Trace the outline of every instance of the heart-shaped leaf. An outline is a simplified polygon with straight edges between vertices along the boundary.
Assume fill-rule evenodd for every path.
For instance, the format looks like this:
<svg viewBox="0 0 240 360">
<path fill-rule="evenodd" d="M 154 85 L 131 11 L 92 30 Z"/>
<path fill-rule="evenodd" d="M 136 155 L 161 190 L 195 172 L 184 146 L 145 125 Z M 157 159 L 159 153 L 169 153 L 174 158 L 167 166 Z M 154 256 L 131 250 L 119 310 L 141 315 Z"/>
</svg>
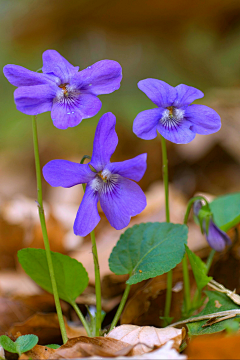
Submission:
<svg viewBox="0 0 240 360">
<path fill-rule="evenodd" d="M 75 259 L 65 255 L 55 252 L 51 252 L 52 259 L 56 281 L 60 298 L 71 304 L 73 304 L 78 296 L 84 291 L 88 284 L 88 275 L 82 264 Z M 40 286 L 45 290 L 53 294 L 52 287 L 50 278 L 45 250 L 42 249 L 26 248 L 18 251 L 18 259 L 26 273 Z"/>
<path fill-rule="evenodd" d="M 207 268 L 205 263 L 194 253 L 185 245 L 187 254 L 191 265 L 196 283 L 199 290 L 201 290 L 208 284 L 211 279 L 212 281 L 212 277 L 208 277 L 206 273 L 207 272 Z"/>
<path fill-rule="evenodd" d="M 3 348 L 7 351 L 13 353 L 17 353 L 20 357 L 21 355 L 21 354 L 30 350 L 38 343 L 38 338 L 36 335 L 30 334 L 29 335 L 25 335 L 18 337 L 18 338 L 14 343 L 8 336 L 4 335 L 0 336 L 0 343 Z"/>
<path fill-rule="evenodd" d="M 209 205 L 212 212 L 214 216 L 214 221 L 223 231 L 227 231 L 231 228 L 238 224 L 240 221 L 240 193 L 232 193 L 234 194 L 230 194 L 223 196 L 221 196 L 213 200 Z"/>
<path fill-rule="evenodd" d="M 187 241 L 188 229 L 186 225 L 167 223 L 162 223 L 156 222 L 154 223 L 150 223 L 135 225 L 131 228 L 127 229 L 124 234 L 121 235 L 120 239 L 110 255 L 109 262 L 109 266 L 111 271 L 118 275 L 129 274 L 130 276 L 127 282 L 129 284 L 135 284 L 144 280 L 158 276 L 167 272 L 174 268 L 177 264 L 181 262 L 185 252 L 185 245 Z"/>
</svg>

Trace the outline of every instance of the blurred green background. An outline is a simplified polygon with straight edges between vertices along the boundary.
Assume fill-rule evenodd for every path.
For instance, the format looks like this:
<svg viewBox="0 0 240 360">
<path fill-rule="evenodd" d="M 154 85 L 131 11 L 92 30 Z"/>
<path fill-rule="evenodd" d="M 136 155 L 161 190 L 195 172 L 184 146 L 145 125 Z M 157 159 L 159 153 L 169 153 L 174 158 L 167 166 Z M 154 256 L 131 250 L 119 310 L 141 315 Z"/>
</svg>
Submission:
<svg viewBox="0 0 240 360">
<path fill-rule="evenodd" d="M 93 118 L 85 120 L 79 126 L 65 130 L 56 129 L 53 125 L 49 113 L 38 116 L 40 146 L 43 163 L 58 156 L 67 159 L 74 156 L 80 158 L 84 154 L 91 154 L 92 142 L 97 121 L 104 112 L 111 111 L 117 116 L 117 126 L 120 142 L 116 156 L 120 161 L 143 152 L 149 152 L 149 166 L 146 180 L 143 184 L 144 189 L 153 181 L 160 177 L 161 171 L 160 161 L 161 155 L 159 139 L 150 142 L 137 139 L 132 132 L 132 122 L 140 111 L 154 107 L 150 100 L 137 87 L 137 81 L 149 77 L 161 79 L 174 86 L 182 82 L 205 91 L 206 97 L 199 103 L 208 104 L 217 100 L 220 93 L 221 101 L 225 101 L 225 90 L 231 89 L 238 90 L 240 79 L 240 1 L 230 0 L 217 1 L 213 0 L 170 0 L 166 1 L 150 0 L 25 0 L 0 0 L 1 66 L 10 63 L 21 65 L 34 71 L 42 67 L 41 54 L 48 49 L 58 50 L 72 65 L 79 65 L 81 70 L 100 59 L 112 59 L 118 61 L 123 69 L 123 78 L 120 90 L 108 95 L 100 96 L 103 105 L 101 111 Z M 223 166 L 233 163 L 238 179 L 239 159 L 223 147 L 219 139 L 209 164 L 203 160 L 206 153 L 194 160 L 178 155 L 178 147 L 168 143 L 170 154 L 170 179 L 188 195 L 196 191 L 222 192 L 229 187 L 237 188 L 239 181 L 226 185 L 219 169 L 223 168 L 224 172 L 230 171 Z M 0 164 L 4 164 L 3 170 L 20 166 L 22 171 L 33 164 L 31 123 L 31 117 L 17 111 L 13 101 L 14 88 L 2 75 L 0 79 L 0 106 L 1 110 L 0 131 Z M 199 181 L 199 177 L 208 167 L 217 173 L 218 179 L 204 180 L 207 176 L 207 170 Z M 194 185 L 185 184 L 194 176 Z M 212 164 L 217 162 L 218 166 L 215 171 Z M 220 178 L 221 186 L 214 186 Z M 238 95 L 234 104 L 238 107 Z M 222 120 L 228 122 L 228 115 Z"/>
</svg>

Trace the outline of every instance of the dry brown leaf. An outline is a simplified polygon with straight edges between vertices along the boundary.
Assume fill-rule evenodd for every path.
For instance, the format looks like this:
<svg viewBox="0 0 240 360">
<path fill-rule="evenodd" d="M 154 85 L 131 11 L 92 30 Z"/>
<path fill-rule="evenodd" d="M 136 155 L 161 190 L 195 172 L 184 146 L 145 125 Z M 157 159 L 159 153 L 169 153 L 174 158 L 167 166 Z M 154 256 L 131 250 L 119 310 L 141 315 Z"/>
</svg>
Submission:
<svg viewBox="0 0 240 360">
<path fill-rule="evenodd" d="M 61 336 L 57 314 L 52 313 L 50 314 L 36 314 L 24 322 L 16 324 L 9 330 L 9 334 L 14 336 L 18 333 L 21 333 L 21 335 L 30 334 L 36 334 L 39 338 L 39 345 L 44 344 L 50 344 L 52 343 L 61 344 L 62 341 Z M 67 333 L 68 338 L 71 338 L 83 335 L 86 335 L 86 330 L 82 327 L 70 327 L 67 323 L 64 316 L 65 325 Z"/>
<path fill-rule="evenodd" d="M 124 356 L 130 353 L 133 347 L 133 346 L 121 341 L 112 338 L 104 337 L 94 337 L 92 338 L 84 336 L 70 339 L 67 343 L 63 345 L 53 354 L 51 358 L 56 359 L 60 357 L 69 358 L 75 358 L 91 356 L 111 357 Z"/>
<path fill-rule="evenodd" d="M 19 358 L 19 360 L 34 359 L 50 359 L 51 357 L 56 351 L 55 349 L 47 348 L 46 346 L 36 345 L 34 348 L 27 352 L 22 354 Z"/>
<path fill-rule="evenodd" d="M 44 294 L 32 296 L 18 296 L 7 298 L 9 297 L 0 297 L 0 335 L 8 331 L 11 326 L 16 323 L 23 322 L 31 316 L 37 312 L 50 312 L 55 311 L 54 299 L 52 295 L 45 293 Z"/>
<path fill-rule="evenodd" d="M 174 348 L 178 350 L 180 346 L 185 335 L 185 331 L 171 327 L 165 328 L 157 328 L 149 326 L 140 327 L 135 325 L 122 325 L 117 327 L 110 332 L 107 337 L 113 338 L 127 343 L 135 346 L 132 351 L 133 355 L 139 355 L 151 351 L 155 346 L 159 347 L 165 344 L 170 340 L 174 340 Z"/>
</svg>

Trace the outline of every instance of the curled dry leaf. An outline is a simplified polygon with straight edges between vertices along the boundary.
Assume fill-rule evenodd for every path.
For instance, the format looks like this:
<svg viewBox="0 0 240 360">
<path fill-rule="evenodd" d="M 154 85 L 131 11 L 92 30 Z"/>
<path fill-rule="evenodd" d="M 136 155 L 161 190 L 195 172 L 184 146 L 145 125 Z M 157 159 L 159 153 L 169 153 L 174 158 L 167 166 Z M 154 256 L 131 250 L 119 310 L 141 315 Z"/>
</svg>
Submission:
<svg viewBox="0 0 240 360">
<path fill-rule="evenodd" d="M 178 351 L 185 334 L 185 329 L 177 329 L 172 327 L 162 328 L 157 328 L 149 326 L 144 326 L 142 327 L 134 325 L 122 325 L 112 330 L 107 336 L 108 337 L 123 341 L 124 342 L 134 346 L 132 353 L 134 355 L 140 355 L 147 352 L 151 351 L 154 347 L 158 347 L 166 344 L 169 340 L 173 340 L 173 347 Z"/>
<path fill-rule="evenodd" d="M 105 358 L 113 357 L 124 356 L 129 354 L 132 350 L 133 346 L 121 341 L 112 338 L 104 337 L 94 337 L 92 338 L 84 336 L 79 337 L 71 339 L 65 344 L 60 347 L 60 348 L 56 350 L 55 354 L 50 357 L 53 359 L 57 359 L 62 357 L 65 358 L 76 358 L 94 356 L 107 357 Z"/>
</svg>

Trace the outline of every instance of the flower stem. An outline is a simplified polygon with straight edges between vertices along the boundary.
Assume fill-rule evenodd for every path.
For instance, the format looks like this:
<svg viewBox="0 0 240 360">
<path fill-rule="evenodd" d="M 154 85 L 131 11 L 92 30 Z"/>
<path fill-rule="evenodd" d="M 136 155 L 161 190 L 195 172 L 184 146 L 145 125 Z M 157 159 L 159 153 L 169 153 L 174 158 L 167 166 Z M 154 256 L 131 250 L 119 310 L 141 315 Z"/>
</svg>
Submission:
<svg viewBox="0 0 240 360">
<path fill-rule="evenodd" d="M 38 143 L 36 116 L 33 116 L 32 120 L 33 138 L 34 150 L 36 173 L 37 183 L 38 205 L 39 216 L 42 230 L 43 238 L 46 254 L 49 271 L 55 303 L 57 313 L 63 342 L 65 344 L 68 340 L 61 308 L 57 287 L 52 260 L 47 232 L 44 211 L 43 207 L 42 192 L 41 169 L 40 163 Z"/>
<path fill-rule="evenodd" d="M 86 331 L 88 336 L 90 337 L 91 335 L 91 333 L 87 322 L 81 311 L 78 306 L 74 301 L 72 304 L 71 304 L 77 314 L 83 325 Z"/>
<path fill-rule="evenodd" d="M 115 327 L 120 317 L 124 307 L 130 291 L 131 285 L 127 284 L 123 295 L 117 311 L 111 324 L 110 331 Z"/>
<path fill-rule="evenodd" d="M 188 315 L 188 313 L 191 309 L 191 303 L 190 284 L 189 275 L 187 257 L 187 256 L 186 252 L 182 261 L 183 272 L 184 292 L 185 307 L 185 311 Z M 208 204 L 207 200 L 203 197 L 201 196 L 197 196 L 192 198 L 191 198 L 188 203 L 186 212 L 184 218 L 184 224 L 187 225 L 188 220 L 192 205 L 195 201 L 200 200 L 204 200 L 206 204 Z M 194 303 L 195 301 L 196 295 L 195 297 L 194 295 Z M 199 298 L 199 294 L 197 297 Z"/>
<path fill-rule="evenodd" d="M 102 317 L 101 300 L 101 283 L 99 265 L 97 249 L 94 230 L 89 234 L 91 235 L 92 247 L 93 258 L 94 262 L 95 276 L 95 283 L 96 303 L 96 336 L 99 336 L 101 328 Z"/>
<path fill-rule="evenodd" d="M 191 308 L 191 303 L 190 286 L 189 273 L 188 268 L 187 255 L 185 252 L 185 254 L 182 261 L 183 272 L 184 290 L 185 309 L 185 312 L 188 313 Z"/>
<path fill-rule="evenodd" d="M 95 284 L 96 304 L 96 331 L 95 336 L 99 336 L 101 328 L 102 317 L 101 298 L 101 285 L 100 272 L 99 265 L 97 248 L 96 243 L 95 234 L 94 230 L 90 233 L 92 245 L 92 250 L 94 263 L 95 275 Z M 84 155 L 80 162 L 80 165 L 84 163 L 85 159 L 90 159 L 91 161 L 91 157 L 87 155 Z M 82 184 L 83 189 L 84 193 L 86 189 L 86 184 Z"/>
<path fill-rule="evenodd" d="M 207 275 L 210 269 L 214 256 L 216 252 L 216 250 L 212 249 L 207 259 L 206 264 L 206 275 Z"/>
<path fill-rule="evenodd" d="M 167 153 L 166 142 L 165 138 L 161 135 L 160 134 L 161 139 L 162 153 L 162 170 L 164 183 L 165 193 L 165 206 L 166 222 L 170 222 L 169 203 L 169 196 L 168 175 L 168 164 Z M 166 300 L 165 304 L 164 317 L 168 319 L 170 311 L 171 306 L 172 288 L 172 270 L 170 270 L 167 275 L 167 283 Z"/>
</svg>

